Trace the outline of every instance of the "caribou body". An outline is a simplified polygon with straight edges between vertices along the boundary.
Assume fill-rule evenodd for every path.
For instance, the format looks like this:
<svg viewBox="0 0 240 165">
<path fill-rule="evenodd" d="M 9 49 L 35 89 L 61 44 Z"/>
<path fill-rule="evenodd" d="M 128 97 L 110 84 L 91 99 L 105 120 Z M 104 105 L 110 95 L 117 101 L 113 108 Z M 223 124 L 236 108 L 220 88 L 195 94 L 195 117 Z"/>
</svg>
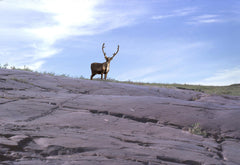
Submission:
<svg viewBox="0 0 240 165">
<path fill-rule="evenodd" d="M 91 80 L 93 79 L 93 75 L 94 76 L 97 74 L 101 74 L 101 79 L 103 79 L 103 73 L 104 75 L 104 79 L 106 80 L 108 72 L 109 72 L 110 67 L 110 63 L 111 61 L 118 52 L 119 50 L 119 44 L 117 50 L 115 53 L 114 52 L 112 57 L 107 57 L 105 51 L 104 53 L 105 43 L 103 43 L 102 47 L 102 51 L 104 55 L 106 62 L 102 63 L 92 63 L 91 66 L 91 72 L 92 72 L 91 76 Z"/>
</svg>

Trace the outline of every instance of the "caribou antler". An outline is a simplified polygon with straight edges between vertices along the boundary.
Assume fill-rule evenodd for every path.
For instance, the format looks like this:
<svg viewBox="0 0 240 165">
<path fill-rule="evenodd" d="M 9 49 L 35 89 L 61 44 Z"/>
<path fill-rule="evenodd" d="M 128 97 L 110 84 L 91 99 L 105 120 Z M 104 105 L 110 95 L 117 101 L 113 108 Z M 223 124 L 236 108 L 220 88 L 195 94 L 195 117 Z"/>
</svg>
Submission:
<svg viewBox="0 0 240 165">
<path fill-rule="evenodd" d="M 119 44 L 117 50 L 114 54 L 113 52 L 113 56 L 111 58 L 112 60 L 117 53 L 118 53 L 119 49 Z"/>
<path fill-rule="evenodd" d="M 102 51 L 103 53 L 105 58 L 107 58 L 105 51 L 104 53 L 105 43 L 103 43 L 102 47 Z"/>
</svg>

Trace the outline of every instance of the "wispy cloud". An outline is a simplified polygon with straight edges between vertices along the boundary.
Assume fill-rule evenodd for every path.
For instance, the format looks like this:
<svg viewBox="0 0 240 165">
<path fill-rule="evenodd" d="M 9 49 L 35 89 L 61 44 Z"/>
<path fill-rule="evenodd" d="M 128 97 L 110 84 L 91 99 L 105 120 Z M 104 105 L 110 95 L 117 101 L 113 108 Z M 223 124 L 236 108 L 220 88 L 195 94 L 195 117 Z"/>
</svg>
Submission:
<svg viewBox="0 0 240 165">
<path fill-rule="evenodd" d="M 93 35 L 132 24 L 139 15 L 141 15 L 141 11 L 137 11 L 122 8 L 120 9 L 110 5 L 105 5 L 105 1 L 101 0 L 83 0 L 79 1 L 73 0 L 24 0 L 20 1 L 12 0 L 0 2 L 1 3 L 0 10 L 0 34 L 1 36 L 0 43 L 8 43 L 4 45 L 12 45 L 11 47 L 7 47 L 2 44 L 0 47 L 0 53 L 6 57 L 14 57 L 16 58 L 6 59 L 0 57 L 1 63 L 5 61 L 17 66 L 28 65 L 35 69 L 40 68 L 46 59 L 60 52 L 62 50 L 55 46 L 56 42 L 74 36 Z"/>
<path fill-rule="evenodd" d="M 117 80 L 121 80 L 128 81 L 126 80 L 138 81 L 144 79 L 144 77 L 150 74 L 156 73 L 159 69 L 158 68 L 149 66 L 150 67 L 139 68 L 132 70 L 131 70 L 126 73 L 121 74 L 115 78 L 119 79 Z"/>
<path fill-rule="evenodd" d="M 224 69 L 226 70 L 221 70 L 217 72 L 212 76 L 204 79 L 204 80 L 198 82 L 194 82 L 193 84 L 197 84 L 210 85 L 229 85 L 233 84 L 240 83 L 240 67 L 234 67 L 236 68 Z"/>
<path fill-rule="evenodd" d="M 222 20 L 219 15 L 207 14 L 203 14 L 205 15 L 202 15 L 194 17 L 191 18 L 190 21 L 187 22 L 190 24 L 201 24 L 216 23 L 223 22 L 223 18 Z"/>
<path fill-rule="evenodd" d="M 122 73 L 119 74 L 115 77 L 120 80 L 128 80 L 146 82 L 177 83 L 175 82 L 182 83 L 186 83 L 188 78 L 195 78 L 196 74 L 192 72 L 193 68 L 192 66 L 196 62 L 195 58 L 200 55 L 195 51 L 197 50 L 208 49 L 213 45 L 209 42 L 200 41 L 196 42 L 192 42 L 181 40 L 182 41 L 170 40 L 166 40 L 161 41 L 163 42 L 155 43 L 155 50 L 148 50 L 148 48 L 144 48 L 145 51 L 148 52 L 148 56 L 144 57 L 141 57 L 145 62 L 143 66 L 140 62 L 139 65 L 137 60 L 135 62 L 137 66 L 133 69 L 128 69 L 127 71 L 122 69 Z M 190 70 L 191 73 L 185 74 Z"/>
<path fill-rule="evenodd" d="M 167 14 L 152 16 L 152 19 L 156 20 L 169 18 L 176 17 L 180 17 L 189 15 L 196 12 L 198 9 L 199 8 L 193 7 L 191 8 L 184 8 L 182 9 L 174 10 L 168 14 Z"/>
</svg>

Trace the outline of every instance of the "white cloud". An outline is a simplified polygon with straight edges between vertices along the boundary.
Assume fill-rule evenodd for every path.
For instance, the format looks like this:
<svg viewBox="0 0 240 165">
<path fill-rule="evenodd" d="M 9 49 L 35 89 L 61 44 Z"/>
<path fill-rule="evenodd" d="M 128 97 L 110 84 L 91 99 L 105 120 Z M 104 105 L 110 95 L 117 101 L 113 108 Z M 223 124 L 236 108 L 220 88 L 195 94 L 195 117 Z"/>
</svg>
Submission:
<svg viewBox="0 0 240 165">
<path fill-rule="evenodd" d="M 191 18 L 191 20 L 187 23 L 192 24 L 199 24 L 212 23 L 216 23 L 223 22 L 223 20 L 219 18 L 221 17 L 218 15 L 204 14 L 206 15 L 202 15 Z"/>
<path fill-rule="evenodd" d="M 60 52 L 62 50 L 55 47 L 56 42 L 74 36 L 91 35 L 100 33 L 124 26 L 131 25 L 140 14 L 141 16 L 141 11 L 138 11 L 121 8 L 121 9 L 116 8 L 116 6 L 104 5 L 109 1 L 101 0 L 26 0 L 10 0 L 6 1 L 2 1 L 0 7 L 0 34 L 1 36 L 0 41 L 6 45 L 0 47 L 0 54 L 4 55 L 8 59 L 0 57 L 1 62 L 5 61 L 17 66 L 28 65 L 35 69 L 39 69 L 46 59 Z M 9 46 L 6 52 L 5 46 Z"/>
<path fill-rule="evenodd" d="M 191 7 L 193 8 L 186 8 L 175 10 L 168 14 L 160 15 L 153 16 L 152 19 L 159 20 L 157 19 L 162 19 L 176 17 L 180 17 L 189 15 L 196 12 L 197 10 L 197 8 L 195 7 Z"/>
<path fill-rule="evenodd" d="M 40 68 L 45 62 L 43 61 L 38 61 L 36 62 L 31 64 L 26 67 L 33 69 L 31 70 L 36 70 Z M 26 66 L 21 66 L 19 67 L 23 68 Z"/>
<path fill-rule="evenodd" d="M 192 66 L 196 61 L 197 56 L 203 56 L 196 53 L 196 49 L 205 50 L 212 47 L 212 43 L 200 41 L 196 42 L 191 42 L 183 40 L 164 40 L 158 43 L 155 43 L 154 47 L 146 48 L 143 49 L 149 54 L 145 58 L 141 56 L 141 60 L 145 59 L 144 64 L 135 60 L 135 66 L 140 66 L 142 67 L 137 67 L 133 69 L 125 70 L 121 69 L 122 73 L 117 75 L 116 74 L 116 79 L 121 80 L 128 80 L 144 82 L 175 83 L 186 83 L 188 78 L 197 76 L 193 72 L 193 75 L 189 75 L 192 73 Z"/>
<path fill-rule="evenodd" d="M 221 70 L 213 75 L 213 76 L 206 78 L 203 80 L 202 81 L 193 83 L 194 84 L 211 85 L 229 85 L 233 84 L 240 83 L 240 68 L 238 67 L 233 68 L 229 69 Z"/>
<path fill-rule="evenodd" d="M 90 1 L 86 0 L 77 1 L 75 0 L 41 0 L 39 5 L 37 8 L 35 5 L 27 7 L 37 11 L 48 14 L 52 19 L 52 24 L 43 24 L 43 26 L 33 27 L 26 28 L 25 31 L 33 35 L 37 38 L 41 40 L 46 44 L 53 45 L 57 40 L 65 38 L 74 35 L 78 35 L 89 34 L 88 30 L 89 26 L 95 26 L 97 22 L 96 18 L 97 12 L 94 7 L 100 3 L 95 0 Z"/>
<path fill-rule="evenodd" d="M 195 24 L 212 23 L 216 23 L 223 22 L 223 18 L 222 20 L 219 15 L 209 14 L 202 14 L 204 15 L 195 16 L 189 19 L 191 20 L 187 21 L 188 24 Z M 153 16 L 152 19 L 158 20 L 162 19 L 178 17 L 189 16 L 192 14 L 197 12 L 198 8 L 185 8 L 183 9 L 175 10 L 170 13 L 171 14 L 159 15 Z"/>
</svg>

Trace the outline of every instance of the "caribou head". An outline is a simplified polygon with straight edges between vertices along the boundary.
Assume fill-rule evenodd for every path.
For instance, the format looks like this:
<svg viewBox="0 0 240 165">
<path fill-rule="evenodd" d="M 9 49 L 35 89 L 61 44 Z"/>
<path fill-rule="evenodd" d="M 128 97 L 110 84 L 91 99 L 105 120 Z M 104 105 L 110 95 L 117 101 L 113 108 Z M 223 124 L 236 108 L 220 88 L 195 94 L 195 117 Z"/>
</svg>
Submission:
<svg viewBox="0 0 240 165">
<path fill-rule="evenodd" d="M 111 61 L 118 52 L 119 50 L 119 44 L 117 50 L 115 53 L 114 52 L 112 57 L 107 57 L 105 51 L 104 53 L 105 43 L 103 43 L 102 47 L 102 51 L 104 55 L 106 62 L 102 63 L 92 63 L 91 66 L 91 70 L 92 74 L 91 76 L 91 80 L 93 79 L 93 75 L 94 76 L 97 74 L 101 74 L 101 79 L 103 79 L 103 74 L 105 75 L 104 78 L 106 80 L 108 72 L 109 72 L 110 67 L 110 63 Z"/>
</svg>

